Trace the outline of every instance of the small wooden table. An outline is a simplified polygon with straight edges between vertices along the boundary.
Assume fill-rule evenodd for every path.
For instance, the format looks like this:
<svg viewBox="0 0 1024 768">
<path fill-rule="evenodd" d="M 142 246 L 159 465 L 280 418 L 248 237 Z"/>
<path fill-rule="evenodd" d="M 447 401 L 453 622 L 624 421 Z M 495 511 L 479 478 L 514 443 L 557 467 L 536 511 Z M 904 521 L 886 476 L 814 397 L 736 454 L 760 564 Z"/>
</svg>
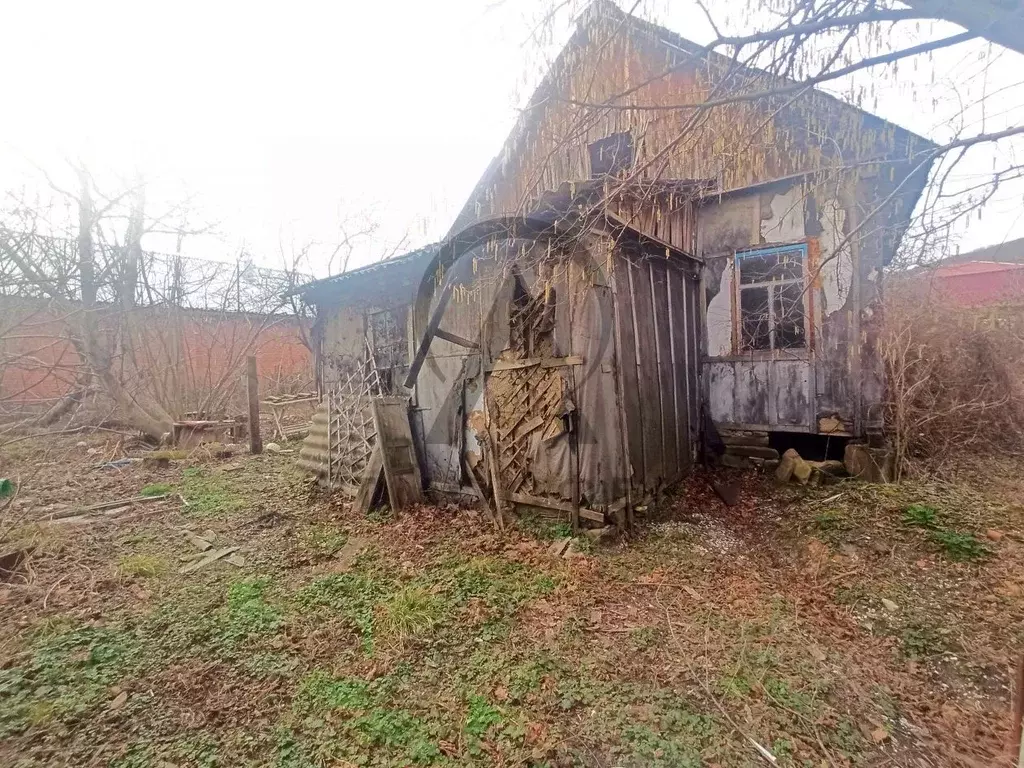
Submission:
<svg viewBox="0 0 1024 768">
<path fill-rule="evenodd" d="M 261 401 L 261 406 L 269 410 L 275 421 L 275 436 L 282 441 L 286 441 L 288 436 L 286 429 L 281 422 L 281 418 L 290 407 L 297 405 L 319 402 L 319 397 L 314 393 L 299 393 L 295 395 L 285 395 L 273 396 Z"/>
</svg>

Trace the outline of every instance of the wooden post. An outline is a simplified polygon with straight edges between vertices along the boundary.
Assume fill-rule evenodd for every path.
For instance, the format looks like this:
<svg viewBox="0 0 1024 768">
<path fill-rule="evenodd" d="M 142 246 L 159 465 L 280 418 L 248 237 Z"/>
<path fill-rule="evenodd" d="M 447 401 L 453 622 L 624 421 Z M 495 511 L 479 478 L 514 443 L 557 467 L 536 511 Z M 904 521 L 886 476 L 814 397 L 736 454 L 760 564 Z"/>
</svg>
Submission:
<svg viewBox="0 0 1024 768">
<path fill-rule="evenodd" d="M 250 450 L 251 454 L 261 454 L 263 449 L 260 427 L 260 411 L 256 356 L 248 356 L 246 374 L 247 388 Z"/>
</svg>

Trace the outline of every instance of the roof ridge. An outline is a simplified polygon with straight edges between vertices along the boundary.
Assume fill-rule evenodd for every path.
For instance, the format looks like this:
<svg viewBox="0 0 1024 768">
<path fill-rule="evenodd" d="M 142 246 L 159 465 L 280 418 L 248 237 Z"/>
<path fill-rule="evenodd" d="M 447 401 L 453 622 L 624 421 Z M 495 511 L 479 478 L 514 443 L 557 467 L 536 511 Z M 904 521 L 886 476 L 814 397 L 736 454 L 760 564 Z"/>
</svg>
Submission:
<svg viewBox="0 0 1024 768">
<path fill-rule="evenodd" d="M 578 26 L 603 18 L 612 21 L 626 22 L 644 32 L 657 36 L 664 35 L 675 39 L 671 40 L 658 39 L 658 41 L 677 49 L 688 56 L 696 58 L 720 59 L 720 63 L 732 65 L 733 61 L 729 57 L 685 37 L 666 26 L 624 11 L 611 0 L 593 0 L 578 16 Z M 854 110 L 871 119 L 893 127 L 933 147 L 937 146 L 932 140 L 881 116 L 849 102 L 816 86 L 812 86 L 809 94 L 820 96 L 834 102 L 844 108 Z M 783 84 L 799 84 L 799 81 L 776 75 L 757 67 L 741 65 L 744 70 L 777 79 Z"/>
</svg>

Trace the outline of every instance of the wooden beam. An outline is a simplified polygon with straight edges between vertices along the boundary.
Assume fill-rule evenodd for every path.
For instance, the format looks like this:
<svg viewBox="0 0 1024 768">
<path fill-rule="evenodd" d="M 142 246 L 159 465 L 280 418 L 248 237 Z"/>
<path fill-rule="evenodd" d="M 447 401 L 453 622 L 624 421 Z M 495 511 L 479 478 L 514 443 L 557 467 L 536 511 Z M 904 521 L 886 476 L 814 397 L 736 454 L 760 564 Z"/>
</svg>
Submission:
<svg viewBox="0 0 1024 768">
<path fill-rule="evenodd" d="M 506 498 L 514 503 L 549 509 L 573 515 L 575 511 L 572 504 L 551 499 L 518 493 L 509 493 Z M 603 513 L 583 507 L 579 507 L 579 517 L 594 522 L 605 524 L 606 519 Z"/>
<path fill-rule="evenodd" d="M 249 438 L 250 451 L 253 455 L 262 453 L 263 447 L 260 429 L 260 406 L 258 386 L 257 363 L 255 356 L 247 356 L 246 376 L 248 404 Z"/>
<path fill-rule="evenodd" d="M 435 333 L 436 337 L 463 347 L 471 349 L 479 349 L 479 345 L 464 338 L 458 335 L 439 328 Z"/>
<path fill-rule="evenodd" d="M 453 281 L 449 278 L 444 285 L 436 306 L 428 323 L 404 383 L 405 389 L 412 389 L 415 385 L 420 370 L 428 354 L 432 341 L 438 330 L 453 291 Z"/>
<path fill-rule="evenodd" d="M 512 360 L 499 360 L 486 367 L 487 372 L 515 370 L 538 366 L 547 369 L 570 366 L 577 366 L 585 364 L 582 356 L 574 355 L 565 357 L 551 358 L 527 358 Z"/>
</svg>

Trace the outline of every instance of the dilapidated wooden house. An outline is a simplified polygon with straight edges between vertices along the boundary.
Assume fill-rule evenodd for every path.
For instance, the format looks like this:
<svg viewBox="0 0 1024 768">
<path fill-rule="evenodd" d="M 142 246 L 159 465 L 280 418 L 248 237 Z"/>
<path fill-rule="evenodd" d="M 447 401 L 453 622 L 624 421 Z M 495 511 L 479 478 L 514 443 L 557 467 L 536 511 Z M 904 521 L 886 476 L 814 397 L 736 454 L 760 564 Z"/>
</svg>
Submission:
<svg viewBox="0 0 1024 768">
<path fill-rule="evenodd" d="M 302 461 L 339 486 L 356 486 L 372 448 L 372 424 L 358 404 L 376 394 L 408 395 L 415 452 L 424 484 L 441 491 L 473 492 L 500 505 L 525 504 L 601 521 L 607 514 L 625 523 L 632 508 L 684 476 L 698 456 L 705 424 L 755 436 L 786 432 L 860 437 L 880 428 L 882 384 L 874 331 L 883 268 L 892 257 L 927 178 L 933 144 L 826 94 L 811 91 L 696 108 L 729 83 L 728 60 L 601 1 L 590 7 L 442 243 L 305 286 L 304 298 L 317 309 L 318 374 L 325 400 Z"/>
</svg>

